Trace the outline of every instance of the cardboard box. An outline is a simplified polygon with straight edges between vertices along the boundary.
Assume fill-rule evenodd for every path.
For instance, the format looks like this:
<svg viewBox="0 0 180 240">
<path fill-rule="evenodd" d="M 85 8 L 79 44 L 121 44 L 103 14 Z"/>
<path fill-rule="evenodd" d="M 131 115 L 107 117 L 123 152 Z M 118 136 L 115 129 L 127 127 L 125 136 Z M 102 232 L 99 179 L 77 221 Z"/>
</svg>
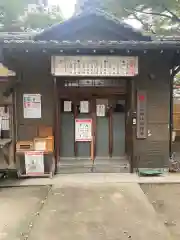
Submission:
<svg viewBox="0 0 180 240">
<path fill-rule="evenodd" d="M 18 141 L 16 144 L 16 152 L 19 152 L 32 151 L 34 150 L 34 145 L 32 141 Z"/>
<path fill-rule="evenodd" d="M 54 137 L 52 136 L 50 136 L 46 138 L 35 138 L 34 141 L 34 150 L 37 151 L 53 152 L 54 150 Z"/>
<path fill-rule="evenodd" d="M 54 135 L 53 134 L 53 130 L 51 126 L 42 126 L 44 125 L 38 127 L 38 137 L 42 138 L 46 138 L 46 137 Z"/>
</svg>

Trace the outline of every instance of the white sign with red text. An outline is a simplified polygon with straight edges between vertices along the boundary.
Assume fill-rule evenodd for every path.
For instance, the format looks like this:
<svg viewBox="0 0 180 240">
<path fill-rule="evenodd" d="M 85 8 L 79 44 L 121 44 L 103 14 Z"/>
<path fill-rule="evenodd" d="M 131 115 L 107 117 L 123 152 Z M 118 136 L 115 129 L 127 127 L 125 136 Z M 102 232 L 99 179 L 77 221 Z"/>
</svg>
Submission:
<svg viewBox="0 0 180 240">
<path fill-rule="evenodd" d="M 29 151 L 31 152 L 26 152 L 25 155 L 25 161 L 26 175 L 30 175 L 43 174 L 44 172 L 44 153 L 41 151 Z"/>
</svg>

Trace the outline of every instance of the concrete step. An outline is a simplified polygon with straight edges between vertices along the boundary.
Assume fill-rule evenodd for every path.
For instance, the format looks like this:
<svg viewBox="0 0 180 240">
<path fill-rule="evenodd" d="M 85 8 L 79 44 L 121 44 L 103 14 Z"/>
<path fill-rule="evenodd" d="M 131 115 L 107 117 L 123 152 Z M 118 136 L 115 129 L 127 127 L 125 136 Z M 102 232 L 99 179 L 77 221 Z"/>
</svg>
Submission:
<svg viewBox="0 0 180 240">
<path fill-rule="evenodd" d="M 87 173 L 91 172 L 102 173 L 129 173 L 130 171 L 130 165 L 127 159 L 95 159 L 94 164 L 91 159 L 86 160 L 82 159 L 72 159 L 68 160 L 64 160 L 59 163 L 57 172 L 60 173 L 66 174 L 71 173 Z"/>
<path fill-rule="evenodd" d="M 92 172 L 97 173 L 129 173 L 130 171 L 129 165 L 114 165 L 103 164 L 81 165 L 67 165 L 63 164 L 59 166 L 57 172 L 60 173 L 64 174 L 79 173 L 88 173 Z"/>
</svg>

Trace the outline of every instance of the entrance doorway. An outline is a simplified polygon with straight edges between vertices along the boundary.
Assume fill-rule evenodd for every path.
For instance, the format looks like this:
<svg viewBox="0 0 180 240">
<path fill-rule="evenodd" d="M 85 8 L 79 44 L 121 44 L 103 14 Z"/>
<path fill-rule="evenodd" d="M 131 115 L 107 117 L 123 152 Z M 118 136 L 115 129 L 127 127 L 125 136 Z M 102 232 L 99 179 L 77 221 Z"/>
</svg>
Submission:
<svg viewBox="0 0 180 240">
<path fill-rule="evenodd" d="M 101 87 L 97 86 L 76 87 L 76 82 L 72 82 L 70 87 L 64 87 L 67 81 L 65 81 L 64 86 L 59 87 L 60 114 L 59 119 L 60 142 L 59 146 L 60 158 L 60 168 L 65 165 L 70 165 L 74 167 L 81 165 L 81 167 L 99 165 L 116 165 L 118 170 L 119 165 L 129 167 L 129 163 L 127 153 L 127 143 L 129 138 L 126 136 L 127 128 L 127 114 L 129 105 L 127 95 L 127 82 L 118 79 L 114 82 L 119 86 Z M 107 83 L 108 81 L 112 84 L 107 78 L 104 82 Z M 128 168 L 125 172 L 129 172 Z"/>
<path fill-rule="evenodd" d="M 92 160 L 92 142 L 88 139 L 82 139 L 84 138 L 78 140 L 76 135 L 78 126 L 81 122 L 82 127 L 86 125 L 86 123 L 91 125 L 89 129 L 84 129 L 84 131 L 91 131 L 93 139 L 93 151 L 94 161 L 102 159 L 119 159 L 125 156 L 125 118 L 126 108 L 124 96 L 117 96 L 101 97 L 97 96 L 87 97 L 81 97 L 77 96 L 73 98 L 60 98 L 60 109 L 61 107 L 60 116 L 60 146 L 60 156 L 62 160 L 74 159 L 83 160 Z M 83 129 L 79 130 L 83 132 Z"/>
</svg>

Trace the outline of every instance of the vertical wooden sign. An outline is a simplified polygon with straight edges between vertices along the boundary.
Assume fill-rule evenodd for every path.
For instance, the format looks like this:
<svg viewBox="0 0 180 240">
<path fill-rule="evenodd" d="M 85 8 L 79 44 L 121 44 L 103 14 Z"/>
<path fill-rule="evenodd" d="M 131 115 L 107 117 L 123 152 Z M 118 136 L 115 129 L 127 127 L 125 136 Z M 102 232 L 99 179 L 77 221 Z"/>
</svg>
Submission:
<svg viewBox="0 0 180 240">
<path fill-rule="evenodd" d="M 137 91 L 137 139 L 146 139 L 147 137 L 147 92 L 145 91 L 139 90 L 141 91 Z"/>
</svg>

